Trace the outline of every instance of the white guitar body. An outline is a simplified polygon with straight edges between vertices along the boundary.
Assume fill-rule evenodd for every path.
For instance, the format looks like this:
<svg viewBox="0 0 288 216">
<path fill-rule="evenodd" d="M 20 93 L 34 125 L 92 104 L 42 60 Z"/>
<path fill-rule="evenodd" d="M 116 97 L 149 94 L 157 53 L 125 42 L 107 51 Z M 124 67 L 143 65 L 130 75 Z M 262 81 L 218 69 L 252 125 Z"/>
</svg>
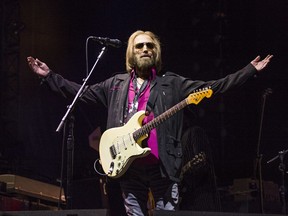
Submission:
<svg viewBox="0 0 288 216">
<path fill-rule="evenodd" d="M 142 126 L 142 122 L 145 116 L 145 111 L 140 111 L 134 114 L 131 118 L 127 123 L 127 124 L 121 127 L 111 128 L 104 132 L 100 140 L 99 147 L 100 160 L 103 170 L 108 177 L 117 178 L 123 175 L 129 167 L 134 159 L 147 156 L 151 151 L 151 149 L 146 147 L 142 149 L 141 145 L 142 141 L 147 138 L 150 131 L 155 128 L 167 119 L 185 107 L 189 104 L 198 104 L 203 98 L 212 96 L 212 90 L 207 88 L 204 89 L 191 94 L 185 99 L 172 107 L 146 124 Z"/>
<path fill-rule="evenodd" d="M 151 151 L 149 147 L 143 148 L 141 147 L 141 143 L 148 135 L 142 137 L 138 140 L 135 141 L 133 137 L 133 133 L 137 130 L 142 127 L 142 121 L 145 116 L 145 111 L 139 111 L 133 115 L 129 121 L 123 126 L 109 129 L 104 132 L 101 137 L 99 146 L 99 150 L 101 162 L 102 167 L 104 172 L 110 177 L 119 177 L 123 175 L 126 171 L 134 159 L 147 156 Z"/>
</svg>

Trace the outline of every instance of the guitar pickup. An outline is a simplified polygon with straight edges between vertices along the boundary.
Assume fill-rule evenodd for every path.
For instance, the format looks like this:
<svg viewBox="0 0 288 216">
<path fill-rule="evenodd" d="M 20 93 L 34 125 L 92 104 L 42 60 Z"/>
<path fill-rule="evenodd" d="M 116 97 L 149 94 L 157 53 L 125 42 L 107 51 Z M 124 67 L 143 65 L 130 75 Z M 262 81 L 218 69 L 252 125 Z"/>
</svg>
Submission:
<svg viewBox="0 0 288 216">
<path fill-rule="evenodd" d="M 116 149 L 114 145 L 110 146 L 110 153 L 112 158 L 115 159 L 117 154 Z"/>
</svg>

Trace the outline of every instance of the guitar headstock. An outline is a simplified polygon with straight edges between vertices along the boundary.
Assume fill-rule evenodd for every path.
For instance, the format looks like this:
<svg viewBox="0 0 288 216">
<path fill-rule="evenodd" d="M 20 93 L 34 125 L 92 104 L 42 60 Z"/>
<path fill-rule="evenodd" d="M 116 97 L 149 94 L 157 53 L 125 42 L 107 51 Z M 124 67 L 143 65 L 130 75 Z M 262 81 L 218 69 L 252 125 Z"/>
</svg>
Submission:
<svg viewBox="0 0 288 216">
<path fill-rule="evenodd" d="M 186 100 L 187 102 L 187 104 L 192 104 L 192 103 L 197 105 L 202 99 L 206 97 L 206 98 L 210 98 L 213 92 L 213 90 L 209 88 L 205 88 L 201 90 L 198 90 L 195 92 L 189 95 Z"/>
<path fill-rule="evenodd" d="M 181 170 L 180 178 L 181 180 L 184 176 L 185 175 L 190 174 L 188 173 L 192 174 L 196 172 L 200 169 L 204 167 L 207 163 L 206 158 L 206 154 L 203 152 L 199 152 L 201 153 L 196 154 L 193 158 L 184 165 Z"/>
</svg>

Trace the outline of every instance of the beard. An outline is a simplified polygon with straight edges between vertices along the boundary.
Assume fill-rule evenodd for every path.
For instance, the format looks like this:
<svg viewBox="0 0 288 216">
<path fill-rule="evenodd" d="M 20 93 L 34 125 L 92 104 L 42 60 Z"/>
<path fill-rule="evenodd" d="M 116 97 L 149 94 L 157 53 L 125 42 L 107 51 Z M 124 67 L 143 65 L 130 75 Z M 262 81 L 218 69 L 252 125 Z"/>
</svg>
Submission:
<svg viewBox="0 0 288 216">
<path fill-rule="evenodd" d="M 138 75 L 147 77 L 148 76 L 150 75 L 151 71 L 151 69 L 155 66 L 155 62 L 153 57 L 149 58 L 140 58 L 135 56 L 134 59 L 136 70 L 138 74 Z"/>
</svg>

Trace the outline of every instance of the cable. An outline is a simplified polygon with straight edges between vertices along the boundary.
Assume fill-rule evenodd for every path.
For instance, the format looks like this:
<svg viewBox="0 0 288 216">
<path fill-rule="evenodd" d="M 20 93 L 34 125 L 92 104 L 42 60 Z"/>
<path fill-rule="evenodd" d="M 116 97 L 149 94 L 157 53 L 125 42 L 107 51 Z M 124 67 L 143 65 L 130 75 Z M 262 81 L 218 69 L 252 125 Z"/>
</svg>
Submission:
<svg viewBox="0 0 288 216">
<path fill-rule="evenodd" d="M 107 174 L 99 172 L 97 169 L 96 165 L 98 164 L 96 163 L 100 161 L 100 159 L 96 159 L 98 160 L 95 160 L 94 165 L 94 169 L 96 173 L 102 176 L 107 176 Z"/>
</svg>

